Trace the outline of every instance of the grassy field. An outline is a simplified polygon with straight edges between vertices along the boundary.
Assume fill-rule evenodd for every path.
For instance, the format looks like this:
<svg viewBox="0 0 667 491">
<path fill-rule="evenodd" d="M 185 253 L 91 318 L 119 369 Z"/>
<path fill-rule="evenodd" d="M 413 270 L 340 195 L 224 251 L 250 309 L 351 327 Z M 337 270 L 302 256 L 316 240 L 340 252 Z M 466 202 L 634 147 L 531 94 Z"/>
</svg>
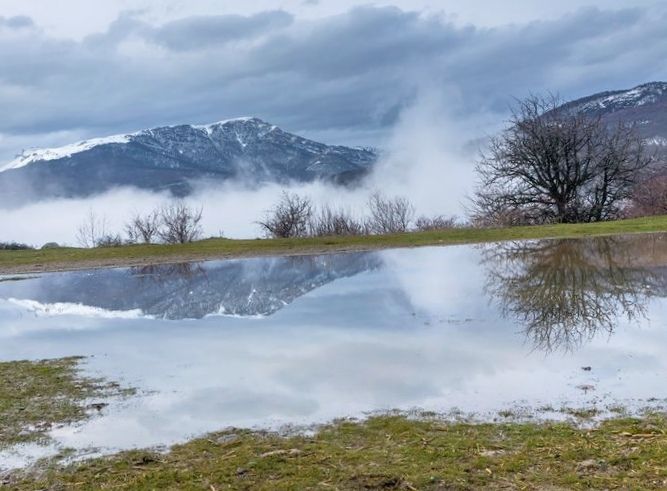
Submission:
<svg viewBox="0 0 667 491">
<path fill-rule="evenodd" d="M 376 417 L 364 422 L 342 422 L 324 428 L 313 436 L 283 436 L 246 431 L 231 431 L 210 435 L 173 448 L 165 454 L 148 451 L 132 451 L 65 467 L 53 465 L 38 473 L 16 474 L 5 478 L 8 488 L 18 490 L 50 489 L 207 490 L 239 489 L 256 490 L 303 490 L 307 489 L 372 490 L 390 489 L 415 490 L 537 489 L 546 490 L 589 489 L 667 489 L 667 417 L 654 415 L 639 419 L 621 419 L 607 422 L 592 430 L 578 429 L 567 424 L 482 424 L 448 423 L 432 420 L 413 420 L 397 416 Z"/>
<path fill-rule="evenodd" d="M 110 266 L 133 265 L 250 256 L 300 254 L 378 249 L 393 247 L 410 247 L 484 242 L 521 239 L 578 237 L 635 233 L 662 232 L 667 231 L 667 216 L 587 224 L 556 225 L 483 229 L 473 228 L 460 228 L 444 231 L 422 232 L 377 236 L 246 240 L 210 239 L 184 245 L 132 245 L 117 247 L 88 249 L 62 248 L 31 251 L 0 251 L 0 273 L 28 272 Z"/>
</svg>

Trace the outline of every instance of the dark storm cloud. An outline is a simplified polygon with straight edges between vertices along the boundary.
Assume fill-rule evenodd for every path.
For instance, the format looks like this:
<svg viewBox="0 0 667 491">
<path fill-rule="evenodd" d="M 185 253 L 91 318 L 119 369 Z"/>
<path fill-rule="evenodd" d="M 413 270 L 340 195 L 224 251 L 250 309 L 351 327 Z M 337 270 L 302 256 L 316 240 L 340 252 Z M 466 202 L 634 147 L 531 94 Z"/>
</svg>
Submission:
<svg viewBox="0 0 667 491">
<path fill-rule="evenodd" d="M 7 18 L 0 16 L 0 28 L 5 27 L 16 29 L 32 27 L 34 25 L 32 19 L 28 17 L 24 16 L 16 16 Z"/>
<path fill-rule="evenodd" d="M 272 11 L 260 13 L 249 17 L 235 15 L 205 16 L 192 17 L 171 22 L 153 31 L 153 38 L 156 42 L 176 51 L 218 46 L 232 41 L 252 38 L 277 28 L 286 27 L 292 23 L 294 17 L 283 11 Z"/>
<path fill-rule="evenodd" d="M 137 13 L 125 13 L 104 32 L 79 41 L 54 39 L 32 25 L 29 19 L 0 19 L 0 74 L 0 155 L 17 149 L 2 148 L 2 135 L 42 134 L 59 131 L 81 131 L 94 136 L 163 124 L 212 121 L 238 115 L 257 115 L 293 130 L 348 132 L 381 130 L 392 124 L 400 112 L 423 87 L 441 87 L 458 96 L 451 102 L 454 112 L 463 115 L 492 111 L 503 112 L 511 97 L 550 89 L 567 97 L 585 95 L 598 90 L 626 87 L 654 79 L 667 79 L 667 69 L 662 62 L 667 56 L 666 8 L 609 10 L 583 9 L 554 21 L 485 29 L 451 23 L 445 17 L 406 12 L 396 8 L 365 7 L 322 20 L 296 20 L 284 11 L 267 12 L 247 17 L 237 16 L 191 17 L 156 26 L 146 23 Z"/>
</svg>

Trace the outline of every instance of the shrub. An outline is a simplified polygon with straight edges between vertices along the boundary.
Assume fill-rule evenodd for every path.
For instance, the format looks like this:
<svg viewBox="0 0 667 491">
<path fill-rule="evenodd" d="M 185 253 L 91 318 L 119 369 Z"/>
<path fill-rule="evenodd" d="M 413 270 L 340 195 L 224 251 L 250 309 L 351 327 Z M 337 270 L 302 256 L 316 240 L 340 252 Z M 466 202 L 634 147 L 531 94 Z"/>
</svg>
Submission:
<svg viewBox="0 0 667 491">
<path fill-rule="evenodd" d="M 0 242 L 0 250 L 30 250 L 34 249 L 33 247 L 26 244 L 14 242 Z"/>
<path fill-rule="evenodd" d="M 203 232 L 200 223 L 202 219 L 203 208 L 193 209 L 181 202 L 163 207 L 159 212 L 160 222 L 160 227 L 157 234 L 162 241 L 168 244 L 180 244 L 192 242 L 200 238 Z"/>
<path fill-rule="evenodd" d="M 364 223 L 356 219 L 347 212 L 341 209 L 334 209 L 329 206 L 323 206 L 319 212 L 311 218 L 310 227 L 310 234 L 314 236 L 342 236 L 363 235 L 366 231 L 366 227 Z"/>
<path fill-rule="evenodd" d="M 257 223 L 263 228 L 267 236 L 275 238 L 280 238 L 303 237 L 308 235 L 310 222 L 313 212 L 313 207 L 310 199 L 294 194 L 283 192 L 279 201 L 272 210 L 268 211 L 264 220 Z"/>
<path fill-rule="evenodd" d="M 417 219 L 415 223 L 415 229 L 419 231 L 429 231 L 444 230 L 454 228 L 457 226 L 456 219 L 455 217 L 446 217 L 442 215 L 431 217 L 422 216 Z"/>
<path fill-rule="evenodd" d="M 370 213 L 370 217 L 368 223 L 368 228 L 370 232 L 378 234 L 400 233 L 407 231 L 414 216 L 414 207 L 408 199 L 401 197 L 387 198 L 379 192 L 375 192 L 370 197 L 368 203 Z"/>
</svg>

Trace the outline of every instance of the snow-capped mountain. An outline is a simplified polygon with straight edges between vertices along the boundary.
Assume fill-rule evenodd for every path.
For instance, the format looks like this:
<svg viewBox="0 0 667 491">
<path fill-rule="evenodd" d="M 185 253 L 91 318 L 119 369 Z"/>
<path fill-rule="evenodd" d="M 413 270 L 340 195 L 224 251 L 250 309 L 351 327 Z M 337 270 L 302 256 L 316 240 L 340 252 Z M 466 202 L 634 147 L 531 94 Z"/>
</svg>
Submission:
<svg viewBox="0 0 667 491">
<path fill-rule="evenodd" d="M 620 122 L 634 125 L 641 136 L 650 144 L 665 148 L 667 144 L 667 82 L 652 82 L 627 90 L 620 90 L 600 93 L 570 102 L 564 106 L 574 111 L 600 117 L 609 124 L 616 124 Z"/>
<path fill-rule="evenodd" d="M 368 172 L 378 157 L 373 150 L 326 145 L 297 136 L 256 118 L 239 118 L 201 126 L 193 125 L 170 126 L 144 130 L 135 133 L 87 140 L 58 148 L 27 151 L 0 168 L 0 191 L 6 196 L 16 195 L 29 184 L 35 197 L 84 196 L 102 192 L 117 186 L 131 186 L 153 190 L 168 189 L 178 195 L 188 194 L 193 181 L 208 179 L 218 180 L 243 179 L 252 184 L 264 181 L 308 181 L 320 179 L 343 183 L 352 182 Z"/>
</svg>

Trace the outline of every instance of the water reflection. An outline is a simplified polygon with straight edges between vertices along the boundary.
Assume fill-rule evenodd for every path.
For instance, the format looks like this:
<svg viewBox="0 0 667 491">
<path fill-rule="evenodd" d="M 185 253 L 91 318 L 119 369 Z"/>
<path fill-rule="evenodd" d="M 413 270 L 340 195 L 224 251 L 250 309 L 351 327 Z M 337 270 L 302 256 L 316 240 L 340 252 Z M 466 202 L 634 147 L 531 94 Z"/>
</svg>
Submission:
<svg viewBox="0 0 667 491">
<path fill-rule="evenodd" d="M 604 237 L 587 240 L 550 240 L 496 244 L 483 248 L 482 261 L 487 277 L 486 291 L 498 304 L 503 314 L 519 321 L 528 340 L 538 349 L 548 351 L 559 349 L 572 350 L 601 332 L 612 334 L 621 316 L 630 321 L 645 318 L 647 301 L 654 295 L 664 296 L 667 291 L 667 276 L 659 258 L 665 249 L 665 236 L 629 236 L 625 237 Z"/>
<path fill-rule="evenodd" d="M 52 435 L 62 448 L 112 450 L 169 444 L 228 426 L 269 428 L 289 424 L 310 424 L 373 411 L 416 408 L 447 413 L 454 409 L 492 419 L 500 409 L 553 408 L 530 416 L 563 417 L 562 408 L 607 408 L 620 405 L 633 410 L 666 402 L 667 294 L 667 243 L 664 236 L 640 236 L 631 238 L 561 241 L 393 250 L 325 256 L 269 258 L 45 275 L 21 281 L 0 282 L 0 360 L 56 358 L 75 355 L 87 356 L 84 368 L 90 376 L 102 376 L 140 389 L 137 397 L 116 403 L 80 427 L 55 429 Z M 0 470 L 9 458 L 0 451 Z M 526 337 L 539 348 L 526 347 Z"/>
<path fill-rule="evenodd" d="M 112 311 L 137 311 L 146 316 L 175 320 L 184 319 L 200 319 L 208 315 L 217 314 L 235 316 L 264 316 L 273 314 L 303 295 L 332 281 L 377 268 L 381 263 L 377 255 L 370 253 L 347 255 L 282 257 L 210 262 L 201 264 L 191 263 L 159 265 L 121 269 L 51 274 L 29 281 L 0 284 L 0 298 L 27 300 L 51 307 L 52 312 L 58 309 L 64 313 L 76 313 L 79 305 Z"/>
</svg>

